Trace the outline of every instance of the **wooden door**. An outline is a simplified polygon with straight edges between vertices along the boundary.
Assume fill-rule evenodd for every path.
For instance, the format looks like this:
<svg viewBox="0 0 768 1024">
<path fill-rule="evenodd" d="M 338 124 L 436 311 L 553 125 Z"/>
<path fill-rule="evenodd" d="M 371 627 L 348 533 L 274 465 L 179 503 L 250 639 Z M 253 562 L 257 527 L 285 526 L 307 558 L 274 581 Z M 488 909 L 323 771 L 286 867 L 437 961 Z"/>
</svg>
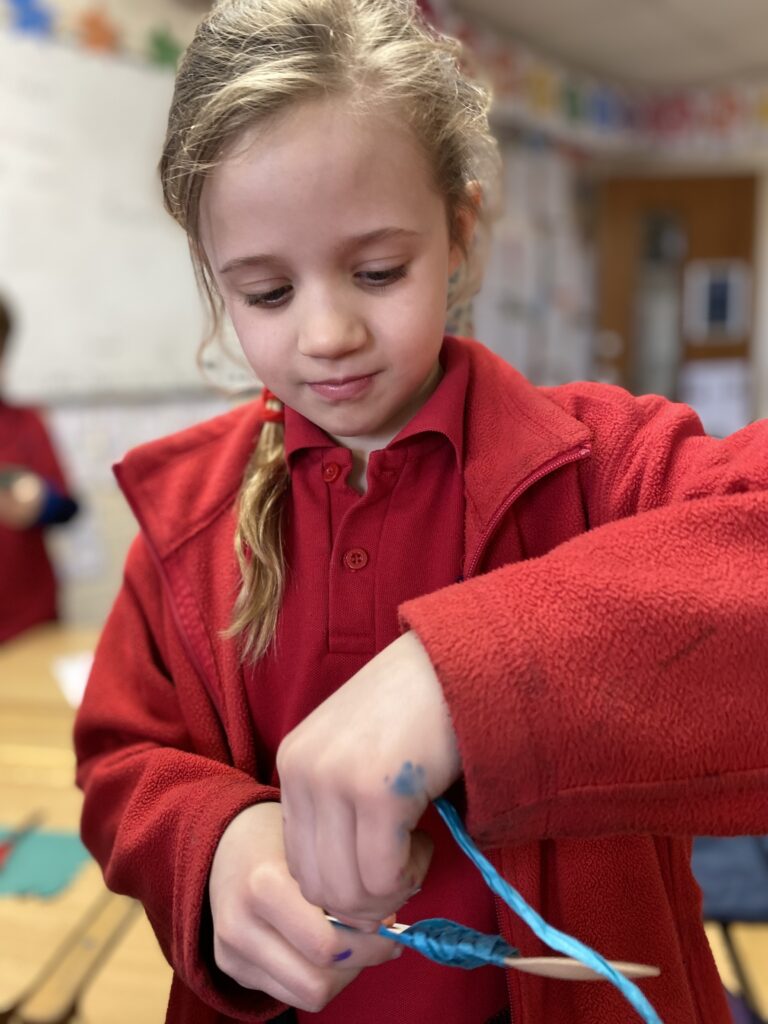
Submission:
<svg viewBox="0 0 768 1024">
<path fill-rule="evenodd" d="M 753 263 L 756 181 L 752 176 L 702 178 L 627 178 L 606 180 L 598 188 L 597 245 L 598 290 L 595 376 L 640 391 L 660 391 L 677 399 L 679 368 L 698 360 L 747 360 L 750 352 L 751 306 L 743 327 L 719 337 L 716 331 L 704 340 L 690 335 L 683 306 L 700 268 L 738 266 L 744 269 L 743 277 L 748 282 Z M 657 327 L 643 323 L 643 289 L 655 296 Z M 656 374 L 657 383 L 667 381 L 665 386 L 653 387 L 654 371 L 646 348 L 655 343 L 659 350 L 652 358 L 667 360 Z M 718 305 L 718 292 L 714 287 L 711 302 Z M 666 331 L 670 339 L 660 338 Z"/>
</svg>

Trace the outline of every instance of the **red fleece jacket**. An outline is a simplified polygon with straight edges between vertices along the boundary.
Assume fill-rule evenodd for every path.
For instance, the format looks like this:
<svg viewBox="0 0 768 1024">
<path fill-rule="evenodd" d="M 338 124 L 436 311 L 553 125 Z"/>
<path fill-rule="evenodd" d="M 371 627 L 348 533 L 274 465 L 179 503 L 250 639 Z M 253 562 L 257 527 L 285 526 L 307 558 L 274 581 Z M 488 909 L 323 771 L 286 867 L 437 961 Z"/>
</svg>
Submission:
<svg viewBox="0 0 768 1024">
<path fill-rule="evenodd" d="M 618 389 L 586 383 L 539 391 L 478 344 L 448 338 L 447 345 L 467 345 L 471 361 L 465 440 L 465 582 L 408 603 L 401 609 L 403 625 L 417 630 L 438 672 L 457 732 L 464 767 L 470 831 L 508 878 L 549 921 L 612 957 L 660 964 L 662 976 L 642 984 L 666 1024 L 726 1024 L 728 1015 L 700 919 L 700 896 L 689 869 L 691 835 L 768 832 L 768 423 L 756 424 L 725 440 L 706 438 L 691 410 L 655 397 L 636 399 Z M 175 972 L 169 1021 L 264 1021 L 279 1012 L 278 1004 L 229 982 L 212 964 L 207 877 L 218 839 L 233 816 L 249 804 L 280 795 L 256 779 L 253 740 L 235 645 L 221 639 L 237 578 L 232 552 L 233 508 L 244 466 L 260 426 L 255 403 L 131 453 L 116 472 L 142 527 L 127 562 L 124 585 L 105 629 L 76 728 L 79 780 L 85 791 L 83 835 L 113 889 L 141 898 Z M 614 1024 L 637 1019 L 611 986 L 536 979 L 509 972 L 509 992 L 514 1022 Z M 501 930 L 526 955 L 542 952 L 541 945 L 502 907 Z"/>
<path fill-rule="evenodd" d="M 13 529 L 0 523 L 0 644 L 34 626 L 57 618 L 57 587 L 53 568 L 46 549 L 43 527 L 38 525 L 23 530 Z M 0 399 L 0 465 L 28 470 L 39 475 L 64 495 L 70 493 L 50 436 L 39 413 L 34 409 L 10 405 Z"/>
</svg>

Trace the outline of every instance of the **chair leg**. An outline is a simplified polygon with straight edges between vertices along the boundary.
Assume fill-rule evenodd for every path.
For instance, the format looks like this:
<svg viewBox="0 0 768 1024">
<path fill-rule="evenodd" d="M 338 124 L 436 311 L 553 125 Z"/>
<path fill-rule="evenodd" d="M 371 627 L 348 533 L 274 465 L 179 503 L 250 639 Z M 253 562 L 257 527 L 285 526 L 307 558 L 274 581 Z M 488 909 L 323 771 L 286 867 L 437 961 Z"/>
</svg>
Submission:
<svg viewBox="0 0 768 1024">
<path fill-rule="evenodd" d="M 731 922 L 723 922 L 721 926 L 723 937 L 733 969 L 741 990 L 741 1000 L 756 1023 L 761 1020 L 756 1008 L 757 1004 L 752 988 L 737 951 L 730 930 Z"/>
</svg>

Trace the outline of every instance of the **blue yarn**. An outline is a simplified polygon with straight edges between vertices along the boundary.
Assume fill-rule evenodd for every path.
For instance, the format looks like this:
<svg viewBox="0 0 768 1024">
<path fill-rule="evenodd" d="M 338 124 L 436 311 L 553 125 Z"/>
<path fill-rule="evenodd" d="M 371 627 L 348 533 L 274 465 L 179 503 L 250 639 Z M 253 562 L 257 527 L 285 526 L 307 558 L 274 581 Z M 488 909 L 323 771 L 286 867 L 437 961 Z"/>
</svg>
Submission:
<svg viewBox="0 0 768 1024">
<path fill-rule="evenodd" d="M 471 969 L 487 965 L 506 966 L 505 958 L 519 956 L 519 952 L 499 936 L 485 934 L 443 918 L 431 918 L 416 922 L 403 932 L 393 932 L 385 926 L 379 927 L 379 934 L 409 948 L 442 965 Z"/>
<path fill-rule="evenodd" d="M 489 888 L 513 910 L 547 946 L 579 961 L 613 984 L 647 1024 L 662 1024 L 661 1020 L 645 996 L 633 982 L 622 975 L 591 947 L 549 925 L 523 898 L 513 887 L 502 878 L 491 864 L 477 849 L 464 828 L 457 812 L 450 802 L 443 798 L 434 801 L 437 809 L 459 846 L 479 870 Z M 397 937 L 402 940 L 417 925 Z M 418 949 L 418 940 L 413 946 Z M 388 938 L 395 937 L 387 933 Z"/>
</svg>

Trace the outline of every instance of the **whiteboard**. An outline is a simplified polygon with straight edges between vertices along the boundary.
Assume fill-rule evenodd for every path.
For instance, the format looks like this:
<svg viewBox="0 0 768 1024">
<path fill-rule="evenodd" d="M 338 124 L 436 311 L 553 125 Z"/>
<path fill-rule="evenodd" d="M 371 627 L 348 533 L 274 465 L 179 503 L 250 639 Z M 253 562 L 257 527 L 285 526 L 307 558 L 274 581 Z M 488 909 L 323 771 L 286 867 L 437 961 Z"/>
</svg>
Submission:
<svg viewBox="0 0 768 1024">
<path fill-rule="evenodd" d="M 59 43 L 0 32 L 0 292 L 8 297 L 17 314 L 18 330 L 10 355 L 8 390 L 17 398 L 46 401 L 91 395 L 124 395 L 199 390 L 206 386 L 196 363 L 197 348 L 204 331 L 203 307 L 197 292 L 184 233 L 163 210 L 157 170 L 173 87 L 172 72 L 121 58 L 68 48 Z M 215 374 L 223 385 L 242 383 L 243 371 L 223 366 Z"/>
</svg>

